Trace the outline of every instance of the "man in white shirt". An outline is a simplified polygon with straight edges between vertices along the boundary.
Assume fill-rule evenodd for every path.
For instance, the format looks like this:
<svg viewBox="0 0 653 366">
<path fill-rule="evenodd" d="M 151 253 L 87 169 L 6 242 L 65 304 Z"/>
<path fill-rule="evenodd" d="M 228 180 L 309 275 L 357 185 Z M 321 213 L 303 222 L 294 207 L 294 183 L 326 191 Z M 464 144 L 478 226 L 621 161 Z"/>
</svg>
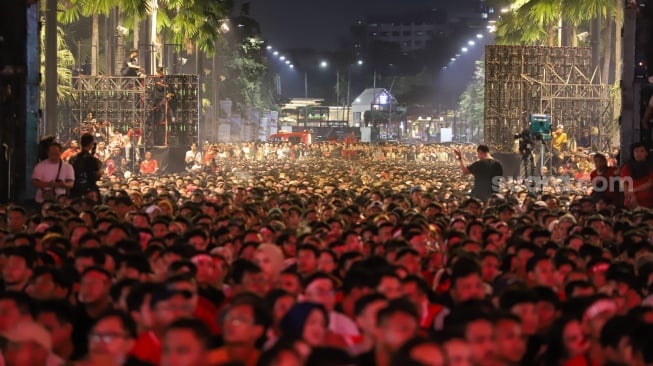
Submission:
<svg viewBox="0 0 653 366">
<path fill-rule="evenodd" d="M 57 142 L 53 142 L 49 145 L 47 153 L 48 158 L 38 163 L 34 168 L 32 175 L 32 184 L 37 190 L 35 199 L 38 204 L 44 202 L 44 192 L 50 191 L 54 191 L 54 197 L 66 194 L 67 189 L 71 189 L 74 184 L 74 170 L 72 166 L 60 159 L 61 151 L 61 145 Z"/>
<path fill-rule="evenodd" d="M 186 170 L 191 171 L 196 171 L 202 169 L 202 153 L 199 151 L 196 143 L 193 143 L 190 150 L 186 152 L 185 157 Z"/>
</svg>

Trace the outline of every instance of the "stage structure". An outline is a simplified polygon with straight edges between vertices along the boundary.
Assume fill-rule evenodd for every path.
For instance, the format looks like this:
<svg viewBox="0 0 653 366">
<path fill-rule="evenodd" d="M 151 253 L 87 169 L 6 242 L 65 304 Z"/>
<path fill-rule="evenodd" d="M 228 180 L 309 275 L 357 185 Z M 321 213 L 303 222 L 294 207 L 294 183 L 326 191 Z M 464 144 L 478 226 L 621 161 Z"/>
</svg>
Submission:
<svg viewBox="0 0 653 366">
<path fill-rule="evenodd" d="M 499 151 L 507 152 L 513 150 L 514 136 L 528 126 L 531 113 L 551 115 L 553 128 L 562 124 L 569 140 L 578 141 L 584 131 L 589 132 L 593 142 L 593 149 L 604 151 L 612 146 L 613 139 L 618 135 L 619 129 L 617 121 L 613 119 L 609 85 L 601 83 L 598 70 L 593 70 L 591 64 L 591 48 L 499 46 L 486 46 L 485 59 L 485 85 L 484 134 L 486 142 Z"/>
<path fill-rule="evenodd" d="M 136 135 L 137 141 L 133 141 L 141 150 L 153 147 L 189 147 L 191 143 L 198 141 L 199 102 L 198 95 L 198 75 L 166 75 L 164 76 L 150 76 L 143 78 L 126 77 L 82 76 L 75 78 L 73 88 L 74 98 L 68 123 L 60 123 L 59 137 L 64 141 L 76 138 L 83 132 L 93 131 L 103 139 L 110 139 L 113 133 L 130 134 L 130 138 Z"/>
</svg>

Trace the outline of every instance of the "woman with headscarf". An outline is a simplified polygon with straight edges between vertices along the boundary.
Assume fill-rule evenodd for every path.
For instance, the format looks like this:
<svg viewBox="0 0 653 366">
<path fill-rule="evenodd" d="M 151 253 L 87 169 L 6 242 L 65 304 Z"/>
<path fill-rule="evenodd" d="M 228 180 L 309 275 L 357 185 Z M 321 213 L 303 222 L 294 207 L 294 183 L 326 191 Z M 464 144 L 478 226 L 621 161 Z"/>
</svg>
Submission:
<svg viewBox="0 0 653 366">
<path fill-rule="evenodd" d="M 326 310 L 322 305 L 310 302 L 301 302 L 294 305 L 281 320 L 280 327 L 283 339 L 301 339 L 312 347 L 316 347 L 324 345 L 328 327 L 328 314 Z"/>
<path fill-rule="evenodd" d="M 645 207 L 649 208 L 653 207 L 653 170 L 648 159 L 648 151 L 646 147 L 643 143 L 635 143 L 631 149 L 631 160 L 622 166 L 621 175 L 624 192 L 624 205 L 629 208 L 641 207 Z"/>
</svg>

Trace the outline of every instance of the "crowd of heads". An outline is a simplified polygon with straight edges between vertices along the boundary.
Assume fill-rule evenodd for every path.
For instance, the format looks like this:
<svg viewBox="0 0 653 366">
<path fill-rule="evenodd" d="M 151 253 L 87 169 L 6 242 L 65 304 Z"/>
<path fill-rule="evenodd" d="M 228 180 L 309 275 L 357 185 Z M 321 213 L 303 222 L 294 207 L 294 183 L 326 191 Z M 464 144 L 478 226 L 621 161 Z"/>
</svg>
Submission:
<svg viewBox="0 0 653 366">
<path fill-rule="evenodd" d="M 212 160 L 210 166 L 184 173 L 125 177 L 115 175 L 101 178 L 98 191 L 74 198 L 63 195 L 32 208 L 11 204 L 0 207 L 0 265 L 2 284 L 0 295 L 0 347 L 6 365 L 40 365 L 73 361 L 77 365 L 590 365 L 645 365 L 653 362 L 653 298 L 649 298 L 653 268 L 653 213 L 646 209 L 629 210 L 588 196 L 583 185 L 573 192 L 530 192 L 506 185 L 484 202 L 469 196 L 472 180 L 462 177 L 448 145 L 375 147 L 343 146 L 338 153 L 327 157 L 303 152 L 261 159 L 254 153 L 237 158 L 231 155 Z M 476 154 L 476 146 L 460 146 L 470 162 Z"/>
</svg>

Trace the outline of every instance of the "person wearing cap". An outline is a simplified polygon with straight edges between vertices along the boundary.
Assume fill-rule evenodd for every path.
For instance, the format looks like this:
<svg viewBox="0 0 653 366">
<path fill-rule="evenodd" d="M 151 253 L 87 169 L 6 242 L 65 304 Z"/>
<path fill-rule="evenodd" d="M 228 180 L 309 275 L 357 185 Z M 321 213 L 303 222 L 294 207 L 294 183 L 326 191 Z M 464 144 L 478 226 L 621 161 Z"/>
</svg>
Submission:
<svg viewBox="0 0 653 366">
<path fill-rule="evenodd" d="M 563 153 L 565 149 L 568 142 L 568 138 L 566 133 L 564 131 L 564 125 L 558 125 L 555 131 L 552 132 L 553 162 L 556 167 L 561 162 Z"/>
<path fill-rule="evenodd" d="M 454 151 L 464 175 L 471 174 L 474 176 L 474 187 L 471 192 L 471 196 L 480 199 L 485 203 L 491 194 L 496 192 L 498 188 L 494 183 L 495 178 L 503 176 L 503 167 L 501 163 L 493 158 L 490 154 L 490 148 L 486 145 L 478 145 L 477 150 L 477 155 L 479 160 L 467 166 L 460 149 L 454 148 Z"/>
</svg>

